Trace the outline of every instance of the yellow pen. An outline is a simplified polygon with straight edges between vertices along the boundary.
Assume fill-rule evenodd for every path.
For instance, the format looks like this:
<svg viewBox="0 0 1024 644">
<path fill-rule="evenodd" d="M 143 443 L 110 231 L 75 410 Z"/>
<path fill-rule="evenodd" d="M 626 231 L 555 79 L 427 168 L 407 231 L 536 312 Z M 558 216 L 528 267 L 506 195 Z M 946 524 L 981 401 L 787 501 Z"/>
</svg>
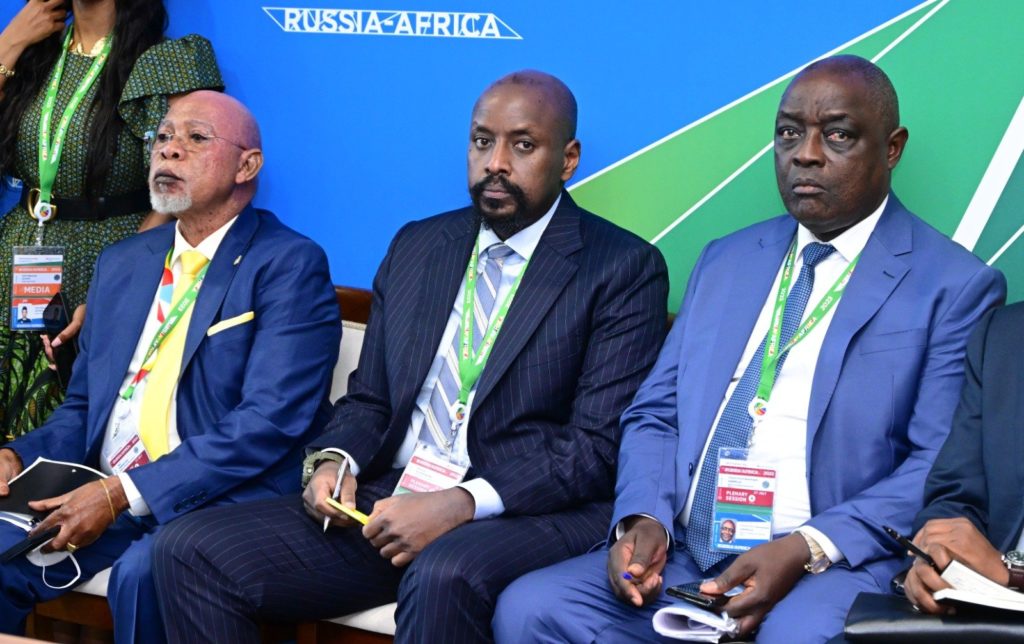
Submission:
<svg viewBox="0 0 1024 644">
<path fill-rule="evenodd" d="M 329 498 L 325 498 L 325 502 L 332 507 L 340 511 L 365 526 L 369 521 L 369 517 L 361 512 L 343 505 L 334 499 L 327 497 Z"/>
</svg>

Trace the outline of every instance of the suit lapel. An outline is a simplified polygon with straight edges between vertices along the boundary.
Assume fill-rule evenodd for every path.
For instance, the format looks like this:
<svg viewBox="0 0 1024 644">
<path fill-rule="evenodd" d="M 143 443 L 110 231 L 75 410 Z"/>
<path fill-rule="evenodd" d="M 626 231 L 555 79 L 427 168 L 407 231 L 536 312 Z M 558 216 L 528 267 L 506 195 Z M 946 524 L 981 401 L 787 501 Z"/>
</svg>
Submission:
<svg viewBox="0 0 1024 644">
<path fill-rule="evenodd" d="M 260 224 L 260 217 L 252 206 L 248 206 L 238 217 L 225 236 L 213 257 L 196 300 L 187 333 L 181 364 L 181 374 L 184 371 L 213 322 L 214 317 L 220 309 L 228 288 L 244 258 L 244 254 Z M 235 258 L 242 258 L 237 264 Z"/>
<path fill-rule="evenodd" d="M 583 247 L 580 231 L 580 218 L 578 209 L 567 193 L 563 192 L 559 206 L 543 234 L 531 259 L 516 296 L 509 310 L 507 319 L 495 343 L 477 388 L 473 406 L 478 408 L 522 350 L 527 342 L 577 271 L 579 266 L 568 257 Z"/>
<path fill-rule="evenodd" d="M 104 370 L 108 377 L 98 391 L 111 390 L 111 395 L 103 397 L 112 402 L 128 370 L 142 333 L 160 282 L 167 254 L 173 245 L 174 235 L 174 224 L 169 224 L 147 236 L 144 255 L 133 261 L 130 278 L 122 295 L 111 302 L 101 302 L 99 306 L 108 307 L 102 318 L 117 326 L 117 331 L 124 341 L 111 343 L 110 364 L 112 368 Z"/>
<path fill-rule="evenodd" d="M 419 318 L 422 323 L 411 325 L 414 330 L 414 336 L 411 343 L 412 355 L 410 360 L 409 381 L 417 389 L 424 381 L 438 349 L 444 330 L 451 315 L 453 304 L 460 287 L 473 245 L 476 241 L 478 228 L 471 209 L 465 209 L 447 221 L 436 246 L 426 254 L 426 274 L 420 294 L 418 310 L 424 313 Z"/>
<path fill-rule="evenodd" d="M 912 234 L 908 214 L 894 195 L 890 194 L 890 201 L 869 238 L 856 268 L 835 311 L 834 317 L 827 331 L 815 369 L 808 412 L 806 454 L 809 462 L 815 436 L 836 387 L 844 359 L 853 338 L 879 310 L 909 270 L 909 264 L 898 257 L 912 252 Z"/>
</svg>

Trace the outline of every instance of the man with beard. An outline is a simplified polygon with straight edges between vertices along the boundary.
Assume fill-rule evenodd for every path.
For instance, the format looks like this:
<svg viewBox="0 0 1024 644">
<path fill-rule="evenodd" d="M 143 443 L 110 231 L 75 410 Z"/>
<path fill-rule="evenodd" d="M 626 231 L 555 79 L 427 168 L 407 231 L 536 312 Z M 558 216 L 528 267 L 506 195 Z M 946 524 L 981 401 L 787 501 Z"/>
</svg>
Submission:
<svg viewBox="0 0 1024 644">
<path fill-rule="evenodd" d="M 900 124 L 896 91 L 883 71 L 862 57 L 838 56 L 816 62 L 800 72 L 785 91 L 776 115 L 774 146 L 777 186 L 788 212 L 709 243 L 694 267 L 681 309 L 655 367 L 622 419 L 623 433 L 610 547 L 525 576 L 505 591 L 496 610 L 495 631 L 499 641 L 623 642 L 655 640 L 651 616 L 673 601 L 664 588 L 704 579 L 701 592 L 720 595 L 740 585 L 742 592 L 728 599 L 723 609 L 738 622 L 740 637 L 758 630 L 757 642 L 799 643 L 823 641 L 841 630 L 848 610 L 859 591 L 883 591 L 903 563 L 883 525 L 905 533 L 920 507 L 925 476 L 948 430 L 963 377 L 962 361 L 969 332 L 982 315 L 1005 298 L 1004 277 L 905 209 L 890 190 L 890 175 L 899 162 L 909 134 Z M 746 552 L 715 544 L 722 520 L 741 517 Z"/>
<path fill-rule="evenodd" d="M 30 507 L 48 515 L 34 529 L 34 534 L 60 527 L 44 554 L 21 557 L 0 566 L 0 632 L 18 630 L 35 602 L 48 600 L 67 592 L 76 582 L 112 566 L 108 591 L 117 642 L 163 642 L 163 630 L 152 584 L 150 556 L 155 535 L 198 508 L 276 496 L 300 489 L 293 472 L 302 463 L 303 449 L 331 418 L 327 384 L 339 349 L 339 315 L 324 251 L 284 225 L 271 213 L 250 206 L 263 160 L 258 127 L 249 111 L 235 99 L 217 92 L 199 91 L 175 99 L 156 132 L 151 152 L 150 194 L 154 211 L 176 217 L 172 222 L 114 244 L 100 255 L 89 291 L 86 318 L 66 399 L 43 426 L 0 449 L 0 496 L 8 495 L 8 481 L 39 458 L 86 464 L 107 476 L 54 498 L 38 498 Z M 26 535 L 11 524 L 0 521 L 0 552 Z"/>
<path fill-rule="evenodd" d="M 171 641 L 249 642 L 258 640 L 257 617 L 288 620 L 325 618 L 398 600 L 396 641 L 475 642 L 490 640 L 490 619 L 497 593 L 520 574 L 585 552 L 602 538 L 610 515 L 621 414 L 655 359 L 666 321 L 667 270 L 659 252 L 646 242 L 577 207 L 563 188 L 579 164 L 575 98 L 560 80 L 537 71 L 508 74 L 488 88 L 474 106 L 469 134 L 468 171 L 473 207 L 412 223 L 397 233 L 375 279 L 373 303 L 360 362 L 324 436 L 312 443 L 307 463 L 311 477 L 303 495 L 202 514 L 162 538 L 155 570 Z M 341 475 L 340 503 L 371 514 L 362 528 L 326 503 Z M 323 517 L 339 528 L 324 533 Z"/>
</svg>

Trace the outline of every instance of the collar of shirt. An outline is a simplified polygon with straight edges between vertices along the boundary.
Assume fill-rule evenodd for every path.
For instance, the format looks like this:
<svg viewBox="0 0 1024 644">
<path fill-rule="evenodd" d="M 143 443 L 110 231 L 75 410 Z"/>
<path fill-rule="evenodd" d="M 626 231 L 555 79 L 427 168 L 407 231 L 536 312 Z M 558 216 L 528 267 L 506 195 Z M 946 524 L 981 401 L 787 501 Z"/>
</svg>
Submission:
<svg viewBox="0 0 1024 644">
<path fill-rule="evenodd" d="M 530 259 L 560 202 L 561 194 L 560 194 L 545 215 L 529 226 L 509 237 L 504 243 L 510 247 L 517 255 L 525 261 Z M 490 227 L 481 226 L 478 238 L 478 248 L 480 252 L 494 244 L 503 242 Z M 484 262 L 479 262 L 478 271 L 483 271 Z"/>
<path fill-rule="evenodd" d="M 214 256 L 221 243 L 229 230 L 237 219 L 237 215 L 201 241 L 197 246 L 193 247 L 182 235 L 180 229 L 180 223 L 176 223 L 175 228 L 175 234 L 174 249 L 172 253 L 171 262 L 172 267 L 176 265 L 181 254 L 189 250 L 194 250 L 199 252 L 210 261 Z"/>
<path fill-rule="evenodd" d="M 877 209 L 867 217 L 839 235 L 828 243 L 835 247 L 838 255 L 847 263 L 851 262 L 865 247 L 870 236 L 877 224 L 888 202 L 888 194 Z M 805 246 L 813 242 L 822 242 L 813 233 L 802 225 L 798 225 L 797 244 L 798 255 L 801 259 L 797 266 L 802 265 L 802 252 Z"/>
</svg>

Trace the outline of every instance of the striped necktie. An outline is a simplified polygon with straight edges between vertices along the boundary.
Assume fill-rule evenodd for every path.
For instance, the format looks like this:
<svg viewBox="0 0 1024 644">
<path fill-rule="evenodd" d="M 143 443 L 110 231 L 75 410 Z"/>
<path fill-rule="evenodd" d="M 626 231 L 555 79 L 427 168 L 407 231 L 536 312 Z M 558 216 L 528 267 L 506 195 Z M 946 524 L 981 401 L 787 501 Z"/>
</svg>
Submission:
<svg viewBox="0 0 1024 644">
<path fill-rule="evenodd" d="M 747 445 L 753 425 L 748 407 L 756 392 L 760 378 L 764 350 L 768 337 L 763 339 L 729 399 L 716 427 L 702 465 L 686 531 L 687 549 L 703 573 L 730 554 L 709 549 L 716 489 L 719 449 L 725 447 L 743 447 Z M 814 242 L 803 249 L 803 265 L 797 280 L 788 294 L 780 332 L 781 344 L 785 344 L 795 333 L 802 319 L 813 287 L 815 266 L 835 250 L 833 246 Z M 777 376 L 789 352 L 781 356 L 776 365 Z"/>
<path fill-rule="evenodd" d="M 420 439 L 426 443 L 450 448 L 448 444 L 452 439 L 452 410 L 457 402 L 460 388 L 458 352 L 460 348 L 461 323 L 445 353 L 445 358 L 430 398 L 430 402 L 425 415 L 426 432 L 420 432 Z M 475 324 L 473 336 L 473 350 L 477 351 L 488 326 L 491 314 L 495 306 L 497 293 L 500 284 L 503 264 L 514 251 L 504 243 L 490 245 L 481 255 L 484 269 L 476 281 L 475 306 L 473 318 Z"/>
<path fill-rule="evenodd" d="M 147 377 L 143 395 L 140 416 L 140 436 L 151 461 L 159 458 L 168 452 L 169 411 L 173 393 L 178 382 L 188 327 L 195 303 L 183 313 L 182 318 L 165 339 L 159 348 L 155 365 Z M 193 283 L 208 259 L 197 251 L 191 250 L 182 252 L 180 258 L 182 271 L 175 283 L 172 301 L 175 305 Z"/>
</svg>

